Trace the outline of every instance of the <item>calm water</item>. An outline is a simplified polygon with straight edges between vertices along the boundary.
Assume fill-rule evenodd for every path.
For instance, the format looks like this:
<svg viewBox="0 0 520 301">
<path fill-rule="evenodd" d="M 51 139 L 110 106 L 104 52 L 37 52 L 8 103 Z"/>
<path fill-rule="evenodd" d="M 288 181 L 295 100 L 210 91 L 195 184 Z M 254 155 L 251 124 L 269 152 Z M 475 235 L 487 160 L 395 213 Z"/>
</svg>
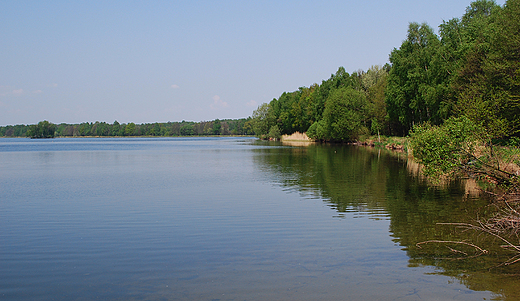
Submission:
<svg viewBox="0 0 520 301">
<path fill-rule="evenodd" d="M 474 260 L 443 260 L 438 250 L 417 249 L 414 243 L 431 239 L 445 239 L 457 235 L 452 228 L 435 225 L 439 222 L 464 221 L 475 217 L 486 203 L 468 195 L 461 183 L 453 183 L 442 188 L 429 186 L 414 171 L 413 165 L 397 156 L 376 150 L 343 146 L 290 147 L 246 138 L 143 138 L 139 139 L 56 139 L 50 140 L 0 139 L 0 300 L 387 300 L 481 300 L 518 298 L 518 270 L 492 268 L 501 254 Z"/>
</svg>

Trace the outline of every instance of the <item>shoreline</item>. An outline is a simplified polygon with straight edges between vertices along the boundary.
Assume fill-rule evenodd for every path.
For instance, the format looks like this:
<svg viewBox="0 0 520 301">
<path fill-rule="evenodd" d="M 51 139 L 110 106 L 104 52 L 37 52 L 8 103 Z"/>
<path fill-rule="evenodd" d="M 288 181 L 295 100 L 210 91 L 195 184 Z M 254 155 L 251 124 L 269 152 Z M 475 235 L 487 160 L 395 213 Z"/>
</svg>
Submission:
<svg viewBox="0 0 520 301">
<path fill-rule="evenodd" d="M 0 139 L 11 139 L 15 138 L 20 139 L 49 139 L 72 138 L 178 138 L 201 137 L 256 137 L 253 135 L 200 135 L 178 136 L 146 136 L 142 135 L 144 136 L 58 136 L 50 138 L 36 138 L 16 136 L 11 137 L 1 136 L 0 135 Z"/>
</svg>

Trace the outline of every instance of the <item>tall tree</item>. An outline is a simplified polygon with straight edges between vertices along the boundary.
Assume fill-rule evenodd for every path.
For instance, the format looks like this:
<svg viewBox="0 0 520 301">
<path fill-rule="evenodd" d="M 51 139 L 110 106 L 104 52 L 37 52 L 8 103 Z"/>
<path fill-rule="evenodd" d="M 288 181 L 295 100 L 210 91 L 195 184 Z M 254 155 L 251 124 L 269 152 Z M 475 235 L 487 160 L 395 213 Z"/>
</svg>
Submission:
<svg viewBox="0 0 520 301">
<path fill-rule="evenodd" d="M 314 123 L 309 129 L 307 133 L 310 138 L 329 141 L 354 141 L 362 131 L 362 121 L 366 114 L 366 96 L 360 91 L 358 91 L 351 87 L 342 87 L 333 91 L 327 99 L 326 106 L 324 111 L 322 120 Z"/>
<path fill-rule="evenodd" d="M 219 135 L 221 134 L 221 130 L 222 126 L 221 121 L 219 119 L 215 119 L 213 123 L 212 134 L 215 135 Z"/>
<path fill-rule="evenodd" d="M 136 124 L 132 122 L 131 122 L 127 124 L 124 131 L 125 136 L 131 136 L 135 134 L 136 128 Z"/>
<path fill-rule="evenodd" d="M 394 49 L 390 55 L 391 68 L 388 81 L 386 101 L 389 117 L 395 128 L 403 134 L 407 133 L 415 123 L 420 123 L 426 121 L 431 121 L 435 123 L 441 123 L 443 119 L 442 113 L 442 89 L 439 89 L 434 58 L 440 45 L 440 41 L 431 28 L 426 24 L 410 23 L 407 38 L 398 49 Z"/>
<path fill-rule="evenodd" d="M 507 122 L 508 131 L 506 135 L 520 135 L 520 0 L 510 0 L 506 2 L 503 10 L 496 10 L 497 17 L 493 24 L 496 29 L 491 31 L 490 44 L 490 50 L 484 65 L 484 71 L 486 75 L 486 79 L 488 83 L 486 87 L 491 90 L 491 96 L 495 99 L 497 114 Z"/>
<path fill-rule="evenodd" d="M 372 133 L 377 134 L 384 130 L 387 134 L 389 131 L 387 124 L 387 117 L 385 98 L 385 92 L 388 80 L 388 73 L 390 66 L 388 65 L 384 67 L 378 65 L 370 67 L 368 71 L 361 74 L 361 84 L 367 100 L 367 111 L 366 122 L 368 122 Z"/>
<path fill-rule="evenodd" d="M 499 17 L 502 13 L 501 8 L 492 1 L 484 0 L 479 0 L 471 3 L 462 19 L 462 26 L 464 43 L 463 50 L 463 55 L 460 61 L 460 67 L 455 75 L 452 86 L 457 99 L 456 114 L 466 116 L 478 124 L 487 128 L 492 135 L 498 137 L 504 136 L 511 132 L 512 126 L 506 115 L 510 109 L 507 104 L 507 89 L 501 89 L 500 84 L 496 81 L 497 77 L 493 75 L 497 63 L 504 59 L 494 60 L 489 59 L 500 53 L 501 46 L 492 44 L 501 40 L 500 35 L 507 35 L 501 22 L 497 22 Z M 501 53 L 503 55 L 507 58 L 507 54 Z"/>
<path fill-rule="evenodd" d="M 253 131 L 256 135 L 260 137 L 263 135 L 267 135 L 271 126 L 275 125 L 275 122 L 271 119 L 273 119 L 272 106 L 271 108 L 269 104 L 265 103 L 261 105 L 253 112 L 251 122 Z"/>
</svg>

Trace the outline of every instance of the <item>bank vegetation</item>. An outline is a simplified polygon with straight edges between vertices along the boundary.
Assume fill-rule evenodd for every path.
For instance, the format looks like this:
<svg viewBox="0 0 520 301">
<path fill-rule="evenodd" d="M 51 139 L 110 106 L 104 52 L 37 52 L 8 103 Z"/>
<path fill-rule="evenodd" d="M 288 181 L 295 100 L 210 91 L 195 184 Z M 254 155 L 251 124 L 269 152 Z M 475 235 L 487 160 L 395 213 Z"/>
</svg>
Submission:
<svg viewBox="0 0 520 301">
<path fill-rule="evenodd" d="M 409 145 L 393 143 L 393 147 L 409 151 L 422 166 L 422 170 L 430 179 L 438 180 L 455 177 L 470 177 L 476 180 L 484 192 L 492 196 L 499 208 L 496 216 L 484 221 L 480 220 L 473 225 L 458 225 L 495 236 L 507 242 L 505 247 L 519 253 L 511 262 L 520 257 L 520 244 L 517 234 L 520 228 L 520 197 L 520 0 L 507 0 L 502 7 L 490 0 L 478 0 L 470 3 L 462 17 L 445 21 L 438 26 L 438 35 L 428 24 L 410 23 L 406 37 L 399 48 L 392 49 L 388 65 L 371 67 L 367 71 L 359 70 L 350 74 L 342 67 L 328 79 L 308 87 L 301 87 L 293 92 L 285 92 L 281 96 L 259 106 L 252 114 L 252 130 L 261 138 L 273 139 L 296 132 L 305 133 L 315 141 L 359 143 L 368 136 L 378 137 L 367 143 L 371 145 L 391 145 L 388 141 L 382 142 L 381 136 L 394 136 L 409 137 Z M 509 236 L 517 242 L 510 243 Z"/>
</svg>

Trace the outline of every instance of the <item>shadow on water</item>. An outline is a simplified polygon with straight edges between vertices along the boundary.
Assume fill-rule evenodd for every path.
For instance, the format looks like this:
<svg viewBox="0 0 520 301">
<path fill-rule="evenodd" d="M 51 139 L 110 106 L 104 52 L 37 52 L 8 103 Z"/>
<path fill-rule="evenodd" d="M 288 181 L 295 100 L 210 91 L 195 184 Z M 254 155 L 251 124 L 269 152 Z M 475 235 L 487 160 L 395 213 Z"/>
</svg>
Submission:
<svg viewBox="0 0 520 301">
<path fill-rule="evenodd" d="M 324 199 L 329 206 L 338 212 L 338 217 L 342 217 L 346 212 L 353 212 L 355 216 L 365 216 L 376 219 L 390 219 L 390 231 L 395 243 L 399 244 L 408 255 L 410 267 L 427 266 L 436 267 L 435 274 L 450 276 L 474 291 L 487 290 L 493 292 L 497 300 L 520 300 L 520 263 L 509 266 L 500 265 L 514 254 L 500 247 L 501 242 L 487 235 L 470 231 L 463 231 L 451 225 L 439 225 L 439 223 L 473 223 L 478 219 L 487 217 L 494 212 L 487 199 L 471 188 L 472 184 L 457 180 L 441 185 L 432 185 L 420 174 L 418 166 L 409 160 L 403 155 L 384 150 L 342 145 L 311 145 L 304 147 L 290 147 L 271 142 L 271 147 L 257 149 L 258 155 L 254 159 L 262 169 L 275 175 L 279 184 L 287 190 L 297 191 L 304 197 Z M 448 244 L 427 244 L 420 248 L 415 244 L 431 240 L 454 241 L 465 241 L 473 243 L 489 251 L 487 255 L 478 256 L 475 249 L 467 246 Z"/>
</svg>

